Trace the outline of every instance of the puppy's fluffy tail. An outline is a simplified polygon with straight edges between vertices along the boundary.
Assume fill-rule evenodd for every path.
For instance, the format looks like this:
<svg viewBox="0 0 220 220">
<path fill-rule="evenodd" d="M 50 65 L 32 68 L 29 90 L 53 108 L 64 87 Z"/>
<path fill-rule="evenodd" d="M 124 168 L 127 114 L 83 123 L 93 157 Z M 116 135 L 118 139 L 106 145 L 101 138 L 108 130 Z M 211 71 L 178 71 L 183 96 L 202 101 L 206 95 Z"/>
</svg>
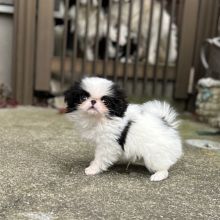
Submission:
<svg viewBox="0 0 220 220">
<path fill-rule="evenodd" d="M 179 127 L 180 123 L 179 119 L 178 121 L 177 118 L 178 114 L 177 113 L 168 103 L 164 102 L 161 102 L 156 100 L 154 101 L 150 101 L 144 104 L 143 105 L 143 111 L 154 115 L 161 118 L 163 120 L 170 126 L 175 129 L 176 129 Z"/>
</svg>

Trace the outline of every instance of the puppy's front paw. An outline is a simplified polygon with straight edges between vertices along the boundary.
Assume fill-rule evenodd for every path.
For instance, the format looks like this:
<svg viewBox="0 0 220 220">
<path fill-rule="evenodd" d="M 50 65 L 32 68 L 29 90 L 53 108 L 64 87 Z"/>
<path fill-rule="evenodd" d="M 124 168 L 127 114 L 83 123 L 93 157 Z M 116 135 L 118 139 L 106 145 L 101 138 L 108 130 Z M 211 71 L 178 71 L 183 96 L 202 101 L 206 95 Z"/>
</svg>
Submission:
<svg viewBox="0 0 220 220">
<path fill-rule="evenodd" d="M 150 55 L 148 59 L 148 62 L 153 65 L 156 64 L 156 53 L 154 53 Z"/>
<path fill-rule="evenodd" d="M 165 171 L 159 171 L 152 175 L 150 178 L 151 181 L 160 181 L 166 179 L 168 176 L 168 171 L 164 170 Z"/>
<path fill-rule="evenodd" d="M 101 172 L 101 171 L 98 167 L 92 166 L 90 166 L 85 169 L 85 174 L 88 175 L 95 175 Z"/>
</svg>

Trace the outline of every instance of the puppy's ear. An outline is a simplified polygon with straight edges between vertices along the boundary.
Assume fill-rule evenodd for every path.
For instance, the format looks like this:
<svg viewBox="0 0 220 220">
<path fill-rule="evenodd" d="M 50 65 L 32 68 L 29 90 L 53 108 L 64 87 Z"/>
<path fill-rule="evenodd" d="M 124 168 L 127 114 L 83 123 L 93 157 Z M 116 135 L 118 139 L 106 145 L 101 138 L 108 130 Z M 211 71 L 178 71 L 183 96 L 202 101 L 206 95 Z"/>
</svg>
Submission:
<svg viewBox="0 0 220 220">
<path fill-rule="evenodd" d="M 68 90 L 64 93 L 65 99 L 66 104 L 67 102 L 67 111 L 68 113 L 76 110 L 77 108 L 78 103 L 79 105 L 79 93 L 81 90 L 80 82 L 76 82 L 72 85 L 74 86 L 71 86 L 69 90 Z"/>
<path fill-rule="evenodd" d="M 125 94 L 124 90 L 123 90 L 116 84 L 115 83 L 112 87 L 113 98 L 113 102 L 110 110 L 110 114 L 114 115 L 118 117 L 123 117 L 128 105 L 127 98 Z"/>
</svg>

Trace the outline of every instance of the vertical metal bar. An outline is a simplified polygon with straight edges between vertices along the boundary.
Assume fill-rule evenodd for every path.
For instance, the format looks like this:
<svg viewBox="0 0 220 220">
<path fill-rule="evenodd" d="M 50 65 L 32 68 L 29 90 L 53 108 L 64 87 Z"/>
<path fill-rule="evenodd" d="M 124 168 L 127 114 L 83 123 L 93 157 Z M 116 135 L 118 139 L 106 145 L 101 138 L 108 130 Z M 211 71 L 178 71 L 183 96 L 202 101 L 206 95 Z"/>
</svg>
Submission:
<svg viewBox="0 0 220 220">
<path fill-rule="evenodd" d="M 208 15 L 209 13 L 208 6 L 207 4 L 211 2 L 204 1 L 199 1 L 196 25 L 196 31 L 194 43 L 193 55 L 193 59 L 192 64 L 195 68 L 196 70 L 194 80 L 194 82 L 198 82 L 196 81 L 203 76 L 203 71 L 201 71 L 200 64 L 200 50 L 205 38 L 207 38 L 209 35 L 210 34 L 206 35 L 205 32 L 204 27 L 208 27 L 209 22 Z M 178 52 L 178 57 L 180 53 L 181 52 Z M 192 86 L 192 83 L 191 84 Z"/>
<path fill-rule="evenodd" d="M 83 53 L 84 51 L 82 63 L 81 75 L 83 76 L 85 73 L 85 68 L 87 57 L 86 58 L 87 53 L 86 53 L 88 45 L 88 36 L 89 26 L 89 22 L 90 6 L 90 1 L 87 1 L 86 8 L 86 22 L 85 33 L 84 46 L 86 46 L 82 49 L 84 49 Z"/>
<path fill-rule="evenodd" d="M 220 36 L 220 1 L 218 1 L 218 14 L 217 25 L 216 29 L 217 27 L 216 32 L 216 36 Z"/>
<path fill-rule="evenodd" d="M 106 47 L 105 53 L 103 65 L 103 76 L 106 77 L 106 70 L 108 58 L 109 55 L 108 54 L 109 37 L 110 33 L 111 19 L 111 12 L 112 4 L 112 0 L 109 0 L 108 14 L 107 23 L 107 33 L 106 40 L 105 49 Z"/>
<path fill-rule="evenodd" d="M 37 90 L 46 91 L 50 91 L 51 69 L 51 61 L 53 56 L 54 40 L 54 22 L 53 18 L 54 8 L 54 0 L 38 0 L 37 3 L 38 3 L 37 8 L 37 15 L 36 36 L 37 34 L 36 41 L 36 49 L 35 76 L 35 82 L 34 89 Z"/>
<path fill-rule="evenodd" d="M 123 86 L 125 89 L 126 91 L 127 85 L 127 77 L 128 65 L 128 61 L 130 53 L 131 47 L 131 22 L 133 10 L 133 0 L 130 0 L 129 9 L 128 22 L 127 26 L 128 24 L 128 36 L 126 48 L 126 58 L 124 67 L 123 80 Z"/>
<path fill-rule="evenodd" d="M 182 25 L 183 21 L 184 9 L 184 5 L 186 1 L 187 0 L 182 0 L 184 1 L 178 1 L 176 9 L 177 20 L 176 21 L 178 28 L 178 42 L 180 45 L 182 34 Z M 178 47 L 177 61 L 176 70 L 177 72 L 179 59 L 180 50 L 179 52 L 180 47 Z"/>
<path fill-rule="evenodd" d="M 213 3 L 212 8 L 212 25 L 210 25 L 210 33 L 211 37 L 215 37 L 217 32 L 218 19 L 219 15 L 219 6 L 220 2 L 219 0 L 215 0 Z"/>
<path fill-rule="evenodd" d="M 75 19 L 74 23 L 75 27 L 73 41 L 72 56 L 71 69 L 72 75 L 71 77 L 72 83 L 75 78 L 76 73 L 75 68 L 77 55 L 78 45 L 78 16 L 79 6 L 79 2 L 78 0 L 76 1 L 75 10 Z"/>
<path fill-rule="evenodd" d="M 19 3 L 20 2 L 16 1 L 14 3 L 14 7 L 13 24 L 13 51 L 12 56 L 13 54 L 12 61 L 12 87 L 13 97 L 18 100 L 17 81 L 18 83 L 18 67 L 17 69 L 18 63 L 18 44 L 19 34 L 17 34 L 19 29 L 18 27 L 19 21 Z"/>
<path fill-rule="evenodd" d="M 156 62 L 155 64 L 153 73 L 154 75 L 152 91 L 153 95 L 155 95 L 157 83 L 157 74 L 158 68 L 159 54 L 161 39 L 160 41 L 161 35 L 162 24 L 163 18 L 164 2 L 164 0 L 161 0 L 160 5 L 160 16 L 159 23 L 158 36 L 157 41 L 156 58 Z"/>
<path fill-rule="evenodd" d="M 172 0 L 171 3 L 171 10 L 170 19 L 169 30 L 168 35 L 166 52 L 165 63 L 163 71 L 163 79 L 162 90 L 162 94 L 160 95 L 164 95 L 166 94 L 167 82 L 167 72 L 168 64 L 170 49 L 171 38 L 172 30 L 172 25 L 174 21 L 175 12 L 176 6 L 176 0 Z M 176 63 L 175 64 L 176 66 Z"/>
<path fill-rule="evenodd" d="M 64 28 L 62 44 L 61 57 L 61 71 L 60 69 L 61 73 L 61 89 L 63 89 L 64 82 L 65 66 L 66 51 L 67 39 L 67 32 L 68 16 L 69 0 L 65 0 L 65 7 L 64 24 Z"/>
<path fill-rule="evenodd" d="M 177 9 L 176 13 L 177 17 L 177 21 L 175 22 L 177 22 L 177 26 L 180 27 L 182 27 L 182 19 L 184 11 L 184 5 L 186 0 L 179 0 L 177 6 L 176 11 Z"/>
<path fill-rule="evenodd" d="M 133 78 L 134 76 L 133 83 L 133 92 L 136 93 L 137 82 L 138 78 L 138 72 L 137 72 L 139 60 L 139 55 L 140 43 L 142 32 L 141 34 L 142 30 L 142 25 L 143 9 L 143 0 L 140 0 L 139 7 L 140 7 L 140 11 L 138 27 L 138 34 L 137 45 L 137 49 L 135 58 L 135 62 L 133 72 Z"/>
<path fill-rule="evenodd" d="M 13 68 L 13 82 L 14 96 L 20 104 L 32 104 L 33 98 L 35 63 L 35 55 L 36 25 L 36 13 L 37 1 L 35 0 L 32 1 L 24 0 L 22 1 L 15 1 L 15 13 L 14 17 L 15 21 L 14 20 L 15 30 L 13 31 L 14 37 L 14 41 L 15 51 L 13 51 L 13 62 L 15 66 Z"/>
<path fill-rule="evenodd" d="M 188 86 L 187 91 L 188 93 L 192 93 L 193 91 L 195 76 L 195 69 L 197 64 L 196 62 L 200 56 L 198 56 L 198 55 L 200 51 L 199 40 L 200 39 L 199 32 L 201 19 L 200 18 L 202 10 L 202 3 L 203 2 L 199 1 L 198 8 L 198 12 L 196 16 L 197 16 L 195 36 L 194 40 L 192 61 L 190 73 L 188 81 Z M 177 66 L 176 68 L 176 72 L 177 74 Z M 172 92 L 174 93 L 174 87 Z M 174 76 L 176 77 L 178 75 Z"/>
<path fill-rule="evenodd" d="M 27 17 L 26 19 L 27 3 L 26 1 L 16 1 L 16 10 L 17 18 L 16 29 L 17 33 L 14 32 L 14 37 L 16 38 L 16 42 L 15 57 L 14 56 L 16 67 L 14 68 L 15 86 L 15 97 L 18 102 L 23 104 L 24 102 L 23 93 L 24 89 L 24 60 L 25 55 L 24 51 L 25 47 L 25 40 L 24 42 L 26 30 L 25 32 L 26 26 L 25 28 Z"/>
<path fill-rule="evenodd" d="M 197 54 L 195 53 L 200 53 L 198 52 L 197 51 L 198 47 L 200 52 L 200 47 L 201 46 L 196 45 L 198 44 L 199 34 L 199 25 L 202 8 L 201 9 L 202 5 L 202 3 L 200 0 L 198 7 L 197 20 L 196 29 L 195 38 L 194 42 L 195 41 L 194 45 L 193 54 L 193 59 L 192 63 L 194 67 L 195 65 L 196 60 L 196 56 Z"/>
<path fill-rule="evenodd" d="M 120 45 L 119 43 L 121 31 L 121 22 L 122 2 L 124 1 L 120 0 L 119 3 L 118 14 L 117 29 L 118 27 L 117 36 L 116 52 L 115 62 L 114 60 L 113 65 L 114 82 L 115 81 L 117 80 L 117 68 L 119 55 L 119 51 Z"/>
<path fill-rule="evenodd" d="M 200 59 L 200 50 L 201 46 L 206 38 L 211 36 L 211 32 L 209 32 L 209 27 L 213 25 L 212 24 L 216 25 L 217 22 L 212 20 L 211 18 L 213 15 L 213 18 L 218 15 L 215 13 L 218 12 L 214 9 L 216 7 L 217 10 L 219 10 L 220 8 L 218 7 L 220 2 L 219 0 L 217 0 L 218 4 L 216 5 L 215 5 L 216 1 L 206 1 L 202 0 L 204 1 L 199 1 L 199 7 L 198 11 L 199 11 L 197 19 L 196 29 L 196 33 L 194 42 L 194 50 L 192 66 L 195 68 L 193 69 L 192 69 L 190 74 L 193 75 L 194 72 L 194 79 L 189 81 L 193 82 L 191 84 L 191 85 L 195 84 L 202 76 L 203 78 L 203 71 L 201 70 Z M 192 92 L 193 91 L 192 87 L 188 87 L 188 92 Z M 216 6 L 214 8 L 213 4 Z M 218 36 L 220 35 L 216 35 L 214 36 Z M 195 72 L 192 71 L 195 70 Z"/>
<path fill-rule="evenodd" d="M 35 0 L 31 0 L 33 1 L 27 1 L 26 3 L 27 7 L 26 16 L 26 30 L 25 49 L 24 76 L 24 104 L 32 104 L 33 100 L 34 80 L 34 75 L 35 71 L 34 69 L 35 65 L 36 39 L 36 19 L 37 5 L 37 1 Z"/>
<path fill-rule="evenodd" d="M 197 16 L 191 16 L 192 14 L 196 15 L 198 14 L 199 4 L 200 0 L 185 0 L 184 3 L 182 22 L 181 29 L 181 35 L 179 43 L 179 52 L 178 59 L 177 70 L 174 94 L 174 98 L 185 99 L 188 95 L 188 82 L 192 65 L 193 56 L 193 46 L 195 42 L 196 30 L 197 20 Z"/>
<path fill-rule="evenodd" d="M 99 45 L 99 35 L 100 23 L 100 19 L 101 9 L 102 11 L 101 6 L 101 0 L 99 0 L 98 4 L 98 8 L 96 22 L 96 32 L 95 47 L 95 56 L 93 64 L 93 69 L 92 74 L 96 74 L 96 65 L 98 57 Z"/>
<path fill-rule="evenodd" d="M 143 84 L 143 88 L 142 90 L 143 94 L 144 94 L 146 90 L 147 80 L 148 67 L 148 63 L 149 53 L 150 43 L 152 28 L 152 21 L 153 17 L 154 7 L 155 0 L 151 0 L 151 3 L 150 14 L 148 27 L 149 27 L 147 31 L 148 31 L 147 34 L 146 51 L 145 61 L 144 65 Z"/>
</svg>

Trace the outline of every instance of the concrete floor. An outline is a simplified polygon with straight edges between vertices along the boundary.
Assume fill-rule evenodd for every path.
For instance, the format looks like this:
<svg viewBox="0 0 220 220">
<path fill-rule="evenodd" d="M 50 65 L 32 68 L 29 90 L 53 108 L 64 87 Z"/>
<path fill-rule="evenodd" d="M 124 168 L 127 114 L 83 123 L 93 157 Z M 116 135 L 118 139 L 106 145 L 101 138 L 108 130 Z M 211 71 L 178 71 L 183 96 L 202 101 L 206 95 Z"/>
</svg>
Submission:
<svg viewBox="0 0 220 220">
<path fill-rule="evenodd" d="M 93 155 L 93 148 L 80 142 L 72 129 L 71 123 L 67 121 L 64 115 L 60 115 L 54 110 L 29 107 L 31 108 L 4 109 L 0 111 L 0 219 L 19 220 L 49 220 L 58 219 L 62 220 L 93 219 L 169 219 L 220 219 L 220 152 L 186 147 L 184 156 L 170 171 L 170 176 L 167 180 L 156 183 L 149 180 L 150 175 L 144 167 L 131 165 L 126 173 L 126 165 L 119 165 L 112 168 L 107 172 L 97 176 L 89 177 L 84 174 L 84 169 L 89 163 Z M 201 129 L 209 129 L 205 125 L 185 120 L 181 129 L 184 138 L 198 137 L 195 131 Z M 215 140 L 220 141 L 220 137 L 214 137 Z"/>
</svg>

